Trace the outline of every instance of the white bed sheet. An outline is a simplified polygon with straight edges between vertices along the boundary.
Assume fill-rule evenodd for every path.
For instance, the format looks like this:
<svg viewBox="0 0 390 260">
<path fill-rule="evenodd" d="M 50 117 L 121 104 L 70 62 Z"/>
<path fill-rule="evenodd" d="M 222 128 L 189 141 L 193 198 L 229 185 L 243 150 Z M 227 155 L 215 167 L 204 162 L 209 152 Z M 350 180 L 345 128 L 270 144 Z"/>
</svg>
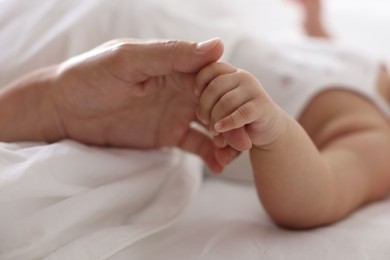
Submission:
<svg viewBox="0 0 390 260">
<path fill-rule="evenodd" d="M 207 177 L 204 181 L 197 196 L 177 223 L 170 228 L 147 238 L 141 243 L 135 245 L 113 258 L 114 260 L 137 259 L 186 259 L 193 260 L 197 259 L 208 260 L 236 259 L 255 260 L 261 259 L 274 260 L 347 260 L 385 260 L 390 258 L 390 222 L 389 218 L 390 210 L 390 199 L 370 205 L 353 214 L 347 219 L 334 225 L 308 231 L 292 231 L 281 229 L 273 224 L 259 205 L 254 186 L 250 183 L 234 181 L 217 177 Z"/>
<path fill-rule="evenodd" d="M 254 187 L 250 180 L 240 181 L 222 177 L 206 176 L 197 194 L 192 199 L 178 221 L 169 227 L 138 241 L 110 258 L 114 260 L 131 259 L 243 259 L 248 260 L 269 259 L 276 260 L 327 259 L 390 260 L 390 199 L 371 204 L 356 212 L 345 220 L 333 225 L 313 230 L 300 232 L 284 230 L 275 226 L 265 213 L 258 201 Z M 123 29 L 107 27 L 112 21 L 103 15 L 98 19 L 92 19 L 95 14 L 102 14 L 103 1 L 68 1 L 48 0 L 44 1 L 2 0 L 0 4 L 0 47 L 3 53 L 0 57 L 1 64 L 8 64 L 0 70 L 0 83 L 3 84 L 36 67 L 60 61 L 65 58 L 83 51 L 113 37 L 123 37 Z M 384 0 L 325 0 L 327 22 L 336 40 L 377 56 L 390 57 L 390 36 L 386 31 L 390 23 L 390 3 Z M 203 18 L 218 17 L 222 27 L 229 26 L 236 14 L 253 32 L 274 37 L 301 39 L 302 31 L 299 27 L 300 13 L 296 6 L 286 9 L 278 1 L 262 0 L 229 1 L 217 0 L 213 4 L 225 7 L 211 9 L 207 8 L 210 1 L 187 1 L 185 6 L 201 13 Z M 128 34 L 146 38 L 164 33 L 144 24 L 143 31 L 129 30 Z M 65 254 L 54 259 L 106 259 L 93 256 L 77 257 Z M 180 6 L 175 1 L 167 0 L 165 8 L 180 12 Z M 193 40 L 204 39 L 210 36 L 205 29 L 204 34 L 196 35 L 179 35 Z M 58 154 L 44 153 L 48 162 L 58 159 Z M 160 1 L 127 1 L 127 7 L 146 2 L 151 3 Z M 106 155 L 108 167 L 116 162 L 112 157 L 115 153 Z M 96 166 L 83 164 L 83 170 L 93 172 Z M 2 149 L 11 154 L 15 148 L 2 144 Z M 82 153 L 86 147 L 70 144 L 72 148 Z M 36 146 L 35 151 L 49 149 L 41 144 Z M 160 18 L 168 27 L 171 22 L 162 15 Z M 218 35 L 229 43 L 230 35 Z M 76 11 L 70 8 L 78 2 L 80 8 Z M 88 42 L 86 40 L 84 30 L 89 30 Z M 0 240 L 7 241 L 0 230 Z M 64 166 L 63 174 L 72 169 Z M 70 14 L 58 12 L 62 8 Z M 263 8 L 263 3 L 268 3 L 267 8 Z M 68 147 L 68 143 L 58 145 Z M 244 174 L 238 169 L 237 174 Z M 24 260 L 28 258 L 12 258 Z"/>
</svg>

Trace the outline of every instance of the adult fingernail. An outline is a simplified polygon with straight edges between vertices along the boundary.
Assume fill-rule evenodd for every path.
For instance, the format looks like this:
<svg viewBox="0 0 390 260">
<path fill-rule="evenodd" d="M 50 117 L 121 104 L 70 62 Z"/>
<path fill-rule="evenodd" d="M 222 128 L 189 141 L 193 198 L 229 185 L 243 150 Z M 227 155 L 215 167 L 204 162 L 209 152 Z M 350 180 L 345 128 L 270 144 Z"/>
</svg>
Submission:
<svg viewBox="0 0 390 260">
<path fill-rule="evenodd" d="M 213 49 L 219 41 L 219 38 L 214 38 L 209 40 L 197 43 L 197 52 L 207 52 Z"/>
</svg>

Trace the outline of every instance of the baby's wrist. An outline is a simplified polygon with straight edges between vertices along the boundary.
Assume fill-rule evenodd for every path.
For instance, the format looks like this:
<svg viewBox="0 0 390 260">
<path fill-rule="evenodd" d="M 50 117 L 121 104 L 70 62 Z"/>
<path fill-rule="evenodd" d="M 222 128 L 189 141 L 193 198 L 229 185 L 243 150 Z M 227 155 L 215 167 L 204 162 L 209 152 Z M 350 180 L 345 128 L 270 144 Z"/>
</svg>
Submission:
<svg viewBox="0 0 390 260">
<path fill-rule="evenodd" d="M 272 150 L 274 146 L 281 142 L 280 141 L 285 139 L 285 137 L 289 130 L 290 121 L 293 120 L 290 116 L 280 109 L 278 109 L 268 124 L 267 129 L 259 137 L 259 141 L 254 140 L 252 143 L 252 150 L 264 151 L 268 151 Z"/>
</svg>

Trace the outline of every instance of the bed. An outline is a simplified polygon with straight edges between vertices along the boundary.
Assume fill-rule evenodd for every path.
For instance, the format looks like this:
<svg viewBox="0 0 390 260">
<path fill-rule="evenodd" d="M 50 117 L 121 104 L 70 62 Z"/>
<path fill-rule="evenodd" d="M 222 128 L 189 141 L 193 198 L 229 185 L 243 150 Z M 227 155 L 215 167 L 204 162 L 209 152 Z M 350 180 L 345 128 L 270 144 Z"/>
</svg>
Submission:
<svg viewBox="0 0 390 260">
<path fill-rule="evenodd" d="M 0 260 L 61 259 L 89 260 L 102 259 L 118 260 L 131 259 L 243 259 L 248 260 L 269 259 L 273 260 L 318 259 L 390 260 L 390 198 L 368 205 L 337 224 L 306 231 L 282 230 L 271 221 L 259 203 L 249 169 L 242 168 L 240 162 L 248 159 L 243 155 L 222 177 L 204 173 L 203 163 L 195 156 L 173 149 L 162 149 L 147 151 L 91 147 L 68 140 L 53 144 L 35 143 L 0 143 Z M 295 3 L 272 0 L 217 0 L 211 1 L 149 0 L 145 1 L 121 0 L 106 1 L 102 0 L 77 1 L 43 0 L 0 0 L 0 65 L 0 87 L 35 68 L 55 63 L 94 47 L 103 42 L 117 37 L 156 38 L 183 38 L 191 40 L 203 40 L 217 36 L 224 40 L 226 49 L 223 59 L 229 59 L 229 45 L 238 39 L 230 30 L 245 30 L 262 36 L 300 41 L 306 40 L 300 25 L 302 13 Z M 390 58 L 390 36 L 388 32 L 390 3 L 383 0 L 325 0 L 325 20 L 334 38 L 342 44 L 377 57 Z M 177 23 L 186 30 L 176 30 Z"/>
</svg>

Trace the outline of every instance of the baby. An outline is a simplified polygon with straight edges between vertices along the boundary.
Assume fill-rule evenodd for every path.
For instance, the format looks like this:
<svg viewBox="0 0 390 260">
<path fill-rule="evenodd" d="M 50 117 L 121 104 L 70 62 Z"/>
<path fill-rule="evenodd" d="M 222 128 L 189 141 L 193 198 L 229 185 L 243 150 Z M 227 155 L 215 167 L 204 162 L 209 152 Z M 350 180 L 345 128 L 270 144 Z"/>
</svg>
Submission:
<svg viewBox="0 0 390 260">
<path fill-rule="evenodd" d="M 361 95 L 342 88 L 334 88 L 324 91 L 313 97 L 297 121 L 280 108 L 267 93 L 260 83 L 251 73 L 234 67 L 226 63 L 213 63 L 200 71 L 197 77 L 195 93 L 199 98 L 198 118 L 209 128 L 214 137 L 214 142 L 219 148 L 215 155 L 222 164 L 229 164 L 232 151 L 250 151 L 251 164 L 260 201 L 273 220 L 280 225 L 291 228 L 309 228 L 332 223 L 341 219 L 357 208 L 368 202 L 378 200 L 388 194 L 390 187 L 390 122 L 375 104 Z M 383 68 L 378 83 L 383 93 L 388 93 L 390 79 Z"/>
</svg>

